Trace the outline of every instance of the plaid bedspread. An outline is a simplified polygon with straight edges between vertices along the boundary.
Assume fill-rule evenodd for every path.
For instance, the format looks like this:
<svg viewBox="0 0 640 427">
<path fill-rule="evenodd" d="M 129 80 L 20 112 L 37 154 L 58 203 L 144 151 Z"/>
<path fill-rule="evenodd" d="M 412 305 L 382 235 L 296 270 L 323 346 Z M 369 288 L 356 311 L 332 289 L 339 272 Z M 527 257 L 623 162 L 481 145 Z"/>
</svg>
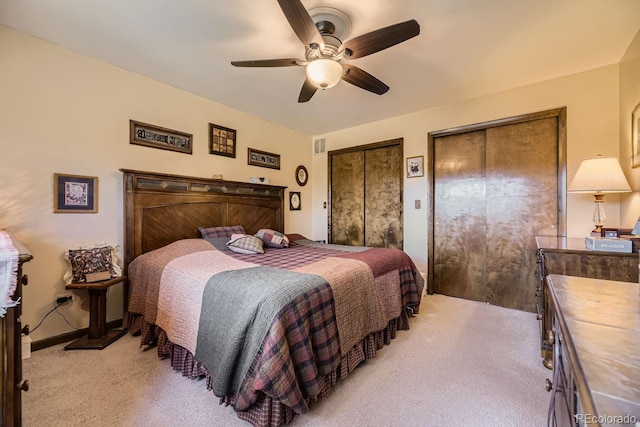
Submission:
<svg viewBox="0 0 640 427">
<path fill-rule="evenodd" d="M 215 310 L 213 299 L 203 308 L 205 290 L 212 277 L 223 274 L 227 277 L 235 270 L 244 270 L 242 281 L 245 289 L 258 288 L 262 284 L 260 274 L 245 274 L 251 270 L 259 273 L 261 265 L 298 273 L 301 278 L 313 276 L 322 279 L 302 292 L 298 292 L 261 326 L 266 333 L 246 372 L 241 370 L 237 389 L 213 390 L 221 397 L 233 405 L 236 411 L 248 410 L 263 394 L 299 413 L 307 412 L 309 400 L 320 396 L 323 386 L 321 379 L 336 372 L 343 358 L 369 334 L 385 329 L 391 320 L 399 318 L 404 307 L 419 308 L 424 283 L 411 259 L 402 251 L 394 249 L 353 247 L 318 244 L 297 235 L 290 235 L 290 247 L 282 249 L 265 248 L 265 254 L 245 255 L 229 251 L 219 240 L 189 239 L 176 242 L 136 258 L 129 266 L 130 292 L 129 313 L 144 316 L 144 321 L 162 328 L 168 340 L 194 354 L 208 372 L 215 372 L 215 362 L 201 353 L 204 329 L 202 312 Z M 233 368 L 235 364 L 228 361 L 218 361 Z"/>
</svg>

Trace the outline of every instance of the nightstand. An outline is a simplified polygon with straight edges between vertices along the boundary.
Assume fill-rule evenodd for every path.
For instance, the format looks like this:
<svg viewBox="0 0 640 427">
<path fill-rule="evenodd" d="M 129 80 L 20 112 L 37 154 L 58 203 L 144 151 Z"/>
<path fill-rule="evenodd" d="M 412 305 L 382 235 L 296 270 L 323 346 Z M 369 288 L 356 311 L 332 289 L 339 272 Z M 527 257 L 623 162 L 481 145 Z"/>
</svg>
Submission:
<svg viewBox="0 0 640 427">
<path fill-rule="evenodd" d="M 121 276 L 112 279 L 90 283 L 71 283 L 65 286 L 66 290 L 87 289 L 90 297 L 90 322 L 88 331 L 88 335 L 82 337 L 65 346 L 65 350 L 82 349 L 103 349 L 125 334 L 127 330 L 119 328 L 111 330 L 107 330 L 106 312 L 107 291 L 110 286 L 123 282 L 127 277 Z"/>
</svg>

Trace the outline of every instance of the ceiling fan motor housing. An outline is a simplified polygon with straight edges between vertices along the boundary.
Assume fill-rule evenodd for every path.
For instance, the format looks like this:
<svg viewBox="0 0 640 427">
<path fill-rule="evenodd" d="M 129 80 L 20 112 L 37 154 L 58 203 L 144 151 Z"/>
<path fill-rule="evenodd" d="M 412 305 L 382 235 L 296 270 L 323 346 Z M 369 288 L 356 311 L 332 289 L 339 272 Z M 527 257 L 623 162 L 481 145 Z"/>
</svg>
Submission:
<svg viewBox="0 0 640 427">
<path fill-rule="evenodd" d="M 321 34 L 324 42 L 324 46 L 321 50 L 318 46 L 310 46 L 306 48 L 305 57 L 310 62 L 316 59 L 323 58 L 340 60 L 342 58 L 337 58 L 339 49 L 342 43 L 339 39 L 332 35 L 328 34 Z"/>
</svg>

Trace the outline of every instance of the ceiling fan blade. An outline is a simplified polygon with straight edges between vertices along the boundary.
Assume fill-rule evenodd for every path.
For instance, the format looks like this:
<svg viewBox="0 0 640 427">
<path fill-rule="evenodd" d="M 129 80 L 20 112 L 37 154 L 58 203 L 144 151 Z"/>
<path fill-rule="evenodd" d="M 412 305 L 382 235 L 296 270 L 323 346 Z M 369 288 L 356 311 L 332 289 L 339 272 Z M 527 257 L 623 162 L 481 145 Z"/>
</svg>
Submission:
<svg viewBox="0 0 640 427">
<path fill-rule="evenodd" d="M 390 89 L 387 85 L 375 77 L 356 66 L 348 64 L 343 64 L 345 71 L 342 77 L 342 80 L 366 90 L 379 95 L 386 93 Z"/>
<path fill-rule="evenodd" d="M 396 45 L 420 34 L 420 26 L 416 20 L 411 20 L 379 29 L 362 35 L 347 41 L 343 45 L 346 58 L 354 59 L 366 56 Z"/>
<path fill-rule="evenodd" d="M 231 61 L 231 65 L 238 67 L 281 67 L 303 65 L 307 63 L 307 61 L 302 59 L 288 58 L 281 59 L 254 60 L 236 61 Z"/>
<path fill-rule="evenodd" d="M 317 90 L 318 89 L 307 77 L 302 87 L 298 100 L 299 103 L 303 103 L 309 101 L 313 96 Z"/>
<path fill-rule="evenodd" d="M 309 46 L 312 44 L 317 44 L 321 49 L 325 46 L 321 35 L 308 12 L 305 8 L 300 0 L 277 0 L 285 16 L 295 33 L 305 46 Z"/>
</svg>

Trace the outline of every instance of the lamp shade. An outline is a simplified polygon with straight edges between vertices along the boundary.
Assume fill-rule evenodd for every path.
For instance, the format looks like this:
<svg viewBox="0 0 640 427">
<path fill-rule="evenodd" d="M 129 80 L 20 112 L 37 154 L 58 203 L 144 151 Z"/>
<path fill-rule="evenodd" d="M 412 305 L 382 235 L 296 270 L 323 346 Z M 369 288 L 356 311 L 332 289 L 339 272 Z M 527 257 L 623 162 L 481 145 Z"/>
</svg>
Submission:
<svg viewBox="0 0 640 427">
<path fill-rule="evenodd" d="M 567 191 L 573 193 L 607 193 L 630 192 L 631 189 L 618 161 L 616 158 L 606 158 L 599 156 L 597 158 L 584 160 L 582 162 L 569 186 Z"/>
<path fill-rule="evenodd" d="M 341 64 L 334 60 L 321 58 L 322 59 L 317 59 L 308 64 L 306 68 L 306 73 L 309 80 L 319 88 L 324 89 L 335 86 L 341 79 L 343 70 Z"/>
</svg>

